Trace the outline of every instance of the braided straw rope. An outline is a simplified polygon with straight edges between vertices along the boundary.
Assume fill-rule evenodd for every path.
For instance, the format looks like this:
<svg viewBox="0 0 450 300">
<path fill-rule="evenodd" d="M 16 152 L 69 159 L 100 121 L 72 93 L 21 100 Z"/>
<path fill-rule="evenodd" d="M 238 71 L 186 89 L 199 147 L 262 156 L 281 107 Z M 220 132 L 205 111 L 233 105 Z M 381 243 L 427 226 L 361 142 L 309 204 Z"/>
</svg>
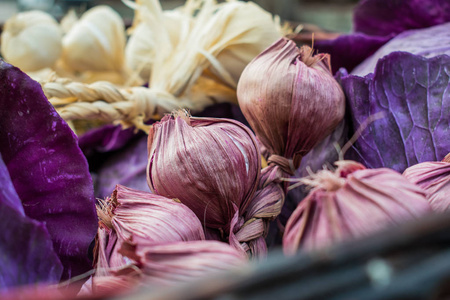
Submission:
<svg viewBox="0 0 450 300">
<path fill-rule="evenodd" d="M 195 109 L 201 104 L 190 101 L 186 98 L 178 98 L 167 92 L 141 87 L 120 88 L 109 82 L 103 81 L 96 82 L 92 84 L 86 84 L 65 79 L 54 78 L 50 80 L 41 83 L 45 94 L 49 100 L 56 108 L 61 117 L 68 121 L 80 119 L 89 120 L 95 119 L 107 122 L 119 122 L 126 127 L 133 126 L 148 131 L 143 121 L 172 110 L 182 107 L 189 109 Z"/>
</svg>

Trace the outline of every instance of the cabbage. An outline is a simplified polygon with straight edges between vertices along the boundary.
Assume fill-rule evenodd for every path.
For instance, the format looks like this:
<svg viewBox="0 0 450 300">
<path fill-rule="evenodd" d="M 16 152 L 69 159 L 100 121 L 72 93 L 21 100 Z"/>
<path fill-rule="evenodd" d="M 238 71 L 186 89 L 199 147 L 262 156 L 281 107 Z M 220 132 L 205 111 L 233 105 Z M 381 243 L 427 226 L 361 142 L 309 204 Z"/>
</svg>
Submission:
<svg viewBox="0 0 450 300">
<path fill-rule="evenodd" d="M 373 54 L 394 36 L 392 35 L 384 37 L 375 36 L 371 36 L 361 33 L 356 33 L 349 35 L 342 35 L 332 40 L 316 40 L 314 47 L 323 53 L 329 53 L 331 56 L 331 64 L 333 75 L 337 72 L 339 68 L 344 67 L 348 70 L 352 70 L 354 68 L 368 57 Z"/>
<path fill-rule="evenodd" d="M 97 228 L 97 221 L 92 181 L 88 171 L 87 161 L 77 144 L 77 139 L 67 124 L 63 121 L 44 95 L 40 85 L 18 69 L 0 60 L 0 153 L 7 168 L 16 193 L 21 201 L 26 217 L 44 224 L 51 238 L 54 248 L 64 267 L 62 279 L 66 279 L 83 273 L 92 268 L 88 256 L 88 248 L 95 236 Z M 46 246 L 39 244 L 33 245 L 33 238 L 28 243 L 17 249 L 24 258 L 35 247 Z M 22 219 L 18 218 L 17 224 L 9 223 L 2 219 L 2 226 L 9 230 L 19 227 Z M 48 251 L 51 256 L 51 251 L 44 247 L 38 251 Z"/>
<path fill-rule="evenodd" d="M 7 169 L 0 154 L 0 220 L 0 266 L 0 294 L 5 291 L 13 287 L 20 285 L 42 283 L 55 283 L 59 281 L 62 271 L 62 266 L 60 261 L 53 248 L 52 242 L 44 223 L 41 223 L 26 217 L 21 202 L 15 190 Z"/>
<path fill-rule="evenodd" d="M 445 23 L 450 22 L 450 1 L 446 0 L 398 0 L 394 1 L 382 0 L 365 0 L 358 3 L 355 9 L 353 21 L 354 32 L 350 34 L 340 36 L 333 40 L 317 40 L 314 44 L 315 48 L 322 52 L 331 54 L 331 62 L 333 73 L 342 67 L 350 71 L 394 37 L 402 32 L 413 29 L 425 28 Z M 439 43 L 439 39 L 431 41 L 434 37 L 430 35 L 425 37 L 429 41 L 434 44 Z M 374 68 L 376 62 L 381 56 L 377 55 L 378 58 L 373 61 L 371 67 Z M 391 47 L 389 52 L 401 50 Z M 444 41 L 448 41 L 448 34 L 447 37 Z M 405 48 L 405 52 L 410 50 Z M 359 75 L 363 74 L 359 71 Z"/>
<path fill-rule="evenodd" d="M 147 183 L 146 170 L 148 162 L 147 145 L 147 135 L 137 140 L 130 143 L 119 152 L 115 153 L 107 159 L 97 171 L 97 179 L 95 183 L 95 195 L 100 198 L 108 197 L 118 184 L 124 185 L 130 188 L 142 191 L 150 192 L 150 190 Z"/>
<path fill-rule="evenodd" d="M 406 31 L 400 34 L 376 51 L 373 55 L 369 57 L 359 65 L 353 69 L 352 74 L 360 76 L 363 76 L 373 72 L 379 59 L 392 52 L 397 51 L 403 51 L 426 57 L 432 57 L 443 54 L 450 55 L 450 23 L 440 24 L 429 28 Z"/>
<path fill-rule="evenodd" d="M 397 34 L 410 29 L 425 28 L 444 23 L 450 21 L 450 1 L 445 0 L 364 0 L 359 2 L 354 11 L 353 18 L 354 28 L 356 32 L 361 32 L 369 35 L 378 36 L 385 36 L 393 34 Z"/>
<path fill-rule="evenodd" d="M 344 69 L 339 72 L 341 82 L 348 101 L 348 108 L 352 117 L 353 130 L 357 129 L 370 116 L 379 112 L 384 113 L 384 117 L 371 123 L 365 130 L 345 157 L 362 163 L 369 168 L 387 167 L 402 172 L 409 166 L 426 161 L 438 161 L 443 159 L 450 149 L 450 56 L 445 55 L 429 58 L 404 52 L 394 52 L 378 60 L 374 73 L 363 77 L 348 74 Z"/>
</svg>

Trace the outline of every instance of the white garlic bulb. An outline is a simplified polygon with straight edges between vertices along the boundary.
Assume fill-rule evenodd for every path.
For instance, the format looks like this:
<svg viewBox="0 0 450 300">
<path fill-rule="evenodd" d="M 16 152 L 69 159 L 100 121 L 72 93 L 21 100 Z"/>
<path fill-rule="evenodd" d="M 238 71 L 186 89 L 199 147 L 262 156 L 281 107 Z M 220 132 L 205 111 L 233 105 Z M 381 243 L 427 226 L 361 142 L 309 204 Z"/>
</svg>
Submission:
<svg viewBox="0 0 450 300">
<path fill-rule="evenodd" d="M 151 27 L 147 22 L 140 22 L 134 29 L 128 40 L 125 51 L 125 63 L 129 69 L 138 72 L 141 78 L 148 82 L 150 77 L 152 65 L 155 58 L 155 45 L 153 29 Z M 164 26 L 168 32 L 173 48 L 178 44 L 181 32 L 187 29 L 191 21 L 191 17 L 177 10 L 168 10 L 163 12 Z"/>
<path fill-rule="evenodd" d="M 50 15 L 41 11 L 29 11 L 27 12 L 19 13 L 7 20 L 4 25 L 4 29 L 1 36 L 1 52 L 6 61 L 20 68 L 24 71 L 36 71 L 48 67 L 52 67 L 60 56 L 62 51 L 62 31 L 56 20 Z"/>
<path fill-rule="evenodd" d="M 61 18 L 60 24 L 61 28 L 65 34 L 66 33 L 70 31 L 70 30 L 78 21 L 79 20 L 77 15 L 74 9 L 70 9 L 62 19 Z"/>
<path fill-rule="evenodd" d="M 229 73 L 235 82 L 237 83 L 244 68 L 250 61 L 282 36 L 281 32 L 278 29 L 272 15 L 253 2 L 245 2 L 237 1 L 224 4 L 220 12 L 223 16 L 219 28 L 222 28 L 221 38 L 214 48 L 221 49 L 217 55 L 217 59 Z M 212 69 L 213 73 L 217 73 L 218 70 Z M 220 71 L 217 75 L 221 76 Z"/>
<path fill-rule="evenodd" d="M 125 53 L 125 63 L 129 69 L 134 71 L 138 73 L 142 79 L 147 80 L 150 78 L 151 69 L 154 59 L 155 42 L 154 41 L 152 31 L 149 25 L 143 22 L 138 24 L 130 36 L 126 46 Z"/>
<path fill-rule="evenodd" d="M 78 22 L 73 25 L 63 39 L 63 52 L 62 59 L 65 65 L 70 69 L 74 71 L 97 71 L 101 72 L 112 71 L 118 71 L 123 70 L 125 41 L 126 42 L 124 22 L 118 13 L 108 6 L 102 5 L 93 8 L 84 13 Z"/>
</svg>

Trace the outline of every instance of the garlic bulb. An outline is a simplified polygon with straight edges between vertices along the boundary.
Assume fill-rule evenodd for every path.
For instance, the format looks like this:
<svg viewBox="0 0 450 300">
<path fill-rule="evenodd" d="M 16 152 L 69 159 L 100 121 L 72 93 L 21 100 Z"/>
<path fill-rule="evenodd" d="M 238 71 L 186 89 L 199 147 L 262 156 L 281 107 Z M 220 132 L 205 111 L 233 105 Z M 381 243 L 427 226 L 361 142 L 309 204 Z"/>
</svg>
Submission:
<svg viewBox="0 0 450 300">
<path fill-rule="evenodd" d="M 193 212 L 186 206 L 174 200 L 157 195 L 117 185 L 111 197 L 102 202 L 97 210 L 100 221 L 97 236 L 97 241 L 95 255 L 96 265 L 100 269 L 95 276 L 105 276 L 110 275 L 108 268 L 120 268 L 127 265 L 127 261 L 117 252 L 122 243 L 130 238 L 132 234 L 136 237 L 140 237 L 154 244 L 181 241 L 205 240 L 204 232 L 200 222 Z"/>
<path fill-rule="evenodd" d="M 146 22 L 139 22 L 133 30 L 132 34 L 130 36 L 125 49 L 125 63 L 129 69 L 139 73 L 139 74 L 144 81 L 148 82 L 150 78 L 151 70 L 157 49 L 154 38 L 153 28 Z M 192 20 L 189 16 L 177 10 L 163 11 L 164 26 L 167 30 L 170 38 L 170 41 L 174 46 L 178 44 L 182 28 L 188 24 Z"/>
<path fill-rule="evenodd" d="M 150 189 L 155 193 L 167 197 L 179 199 L 194 212 L 204 225 L 208 227 L 226 230 L 237 211 L 243 214 L 251 199 L 256 189 L 259 178 L 260 162 L 259 153 L 253 133 L 244 125 L 234 120 L 213 118 L 196 118 L 184 115 L 179 111 L 177 116 L 166 115 L 160 122 L 154 124 L 150 131 L 148 143 L 149 160 L 147 169 L 148 175 L 147 179 Z"/>
<path fill-rule="evenodd" d="M 52 67 L 59 58 L 62 51 L 62 31 L 56 20 L 50 15 L 41 11 L 30 11 L 17 14 L 6 21 L 4 25 L 4 29 L 1 36 L 1 52 L 6 61 L 20 68 L 24 71 L 37 71 L 44 68 Z"/>
<path fill-rule="evenodd" d="M 125 41 L 126 41 L 124 25 L 123 21 L 119 14 L 107 6 L 101 5 L 93 8 L 84 13 L 78 22 L 73 25 L 67 34 L 63 37 L 63 50 L 62 59 L 65 65 L 70 69 L 74 71 L 97 71 L 101 72 L 112 71 L 119 71 L 123 70 Z"/>
<path fill-rule="evenodd" d="M 142 282 L 147 285 L 160 286 L 173 286 L 214 275 L 222 271 L 241 268 L 249 261 L 241 253 L 223 242 L 204 240 L 176 242 L 172 242 L 163 244 L 156 244 L 141 238 L 133 236 L 132 241 L 125 241 L 122 246 L 119 252 L 123 255 L 135 261 L 141 272 Z"/>
<path fill-rule="evenodd" d="M 291 174 L 299 167 L 302 157 L 331 132 L 339 123 L 343 119 L 345 110 L 345 96 L 340 86 L 331 73 L 329 61 L 330 57 L 326 54 L 318 54 L 313 56 L 313 50 L 306 46 L 299 49 L 294 42 L 282 37 L 250 62 L 241 75 L 237 89 L 237 95 L 240 107 L 247 120 L 261 142 L 272 155 L 268 158 L 269 166 L 273 166 L 274 174 L 268 177 L 278 177 L 282 174 L 276 175 L 278 167 L 286 173 Z"/>
<path fill-rule="evenodd" d="M 410 182 L 398 172 L 387 168 L 367 169 L 361 164 L 351 161 L 340 161 L 335 163 L 338 167 L 335 171 L 323 170 L 309 178 L 303 179 L 304 183 L 314 187 L 306 198 L 301 201 L 289 219 L 287 223 L 283 239 L 283 249 L 286 254 L 292 255 L 299 249 L 312 250 L 333 245 L 338 242 L 369 235 L 382 230 L 409 220 L 413 220 L 431 212 L 431 208 L 427 200 L 425 191 L 420 187 Z"/>
<path fill-rule="evenodd" d="M 438 212 L 444 212 L 450 210 L 450 163 L 445 161 L 431 161 L 429 162 L 424 162 L 408 167 L 403 173 L 404 176 L 412 182 L 423 188 L 427 193 L 427 198 L 432 208 Z"/>
<path fill-rule="evenodd" d="M 220 41 L 213 47 L 218 48 L 224 48 L 217 54 L 217 59 L 231 76 L 236 84 L 240 77 L 242 72 L 248 63 L 274 42 L 280 38 L 281 34 L 277 27 L 273 17 L 271 14 L 252 2 L 235 1 L 228 3 L 221 8 L 220 14 L 227 15 L 227 18 L 223 20 L 223 25 L 215 28 L 222 28 L 221 37 Z M 212 72 L 220 76 L 220 72 L 212 68 Z"/>
<path fill-rule="evenodd" d="M 79 20 L 77 15 L 74 9 L 72 9 L 61 19 L 60 24 L 61 28 L 65 34 L 70 31 L 70 30 L 77 22 Z"/>
</svg>

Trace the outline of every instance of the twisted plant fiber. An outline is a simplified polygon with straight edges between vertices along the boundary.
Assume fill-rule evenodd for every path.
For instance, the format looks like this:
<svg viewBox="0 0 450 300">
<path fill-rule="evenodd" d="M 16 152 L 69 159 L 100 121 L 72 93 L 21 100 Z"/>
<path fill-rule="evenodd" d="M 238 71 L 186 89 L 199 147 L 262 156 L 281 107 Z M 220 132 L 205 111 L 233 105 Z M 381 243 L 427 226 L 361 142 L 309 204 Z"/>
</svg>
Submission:
<svg viewBox="0 0 450 300">
<path fill-rule="evenodd" d="M 88 120 L 93 120 L 95 119 L 107 122 L 115 122 L 119 121 L 127 127 L 134 126 L 145 130 L 144 121 L 149 119 L 154 116 L 182 107 L 189 109 L 196 109 L 198 105 L 186 98 L 178 98 L 168 92 L 144 87 L 119 88 L 113 84 L 105 81 L 101 81 L 90 84 L 75 82 L 68 79 L 53 78 L 49 80 L 41 83 L 44 93 L 49 100 L 56 108 L 61 117 L 68 121 L 79 119 Z"/>
<path fill-rule="evenodd" d="M 234 233 L 230 233 L 230 244 L 236 247 L 241 247 L 249 256 L 256 257 L 264 257 L 267 253 L 267 248 L 265 240 L 268 230 L 270 221 L 274 219 L 280 214 L 284 201 L 285 195 L 283 190 L 279 184 L 273 183 L 263 186 L 261 181 L 259 186 L 243 215 L 236 223 L 232 222 L 231 227 Z"/>
</svg>

